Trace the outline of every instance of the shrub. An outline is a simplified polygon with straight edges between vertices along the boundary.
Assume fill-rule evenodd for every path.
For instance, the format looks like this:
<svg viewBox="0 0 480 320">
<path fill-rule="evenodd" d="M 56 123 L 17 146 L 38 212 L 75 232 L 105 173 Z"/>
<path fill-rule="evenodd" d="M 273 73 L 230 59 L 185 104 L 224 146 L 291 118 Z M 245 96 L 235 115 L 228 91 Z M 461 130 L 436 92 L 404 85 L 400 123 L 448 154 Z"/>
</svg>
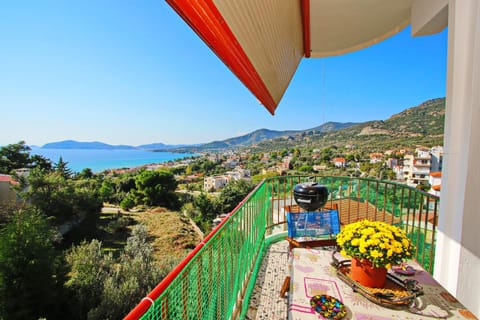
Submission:
<svg viewBox="0 0 480 320">
<path fill-rule="evenodd" d="M 53 231 L 44 215 L 39 210 L 28 208 L 16 211 L 11 217 L 11 221 L 5 225 L 0 234 L 0 319 L 36 319 L 40 317 L 54 317 L 56 303 L 61 289 L 57 272 L 59 264 L 53 244 Z"/>
</svg>

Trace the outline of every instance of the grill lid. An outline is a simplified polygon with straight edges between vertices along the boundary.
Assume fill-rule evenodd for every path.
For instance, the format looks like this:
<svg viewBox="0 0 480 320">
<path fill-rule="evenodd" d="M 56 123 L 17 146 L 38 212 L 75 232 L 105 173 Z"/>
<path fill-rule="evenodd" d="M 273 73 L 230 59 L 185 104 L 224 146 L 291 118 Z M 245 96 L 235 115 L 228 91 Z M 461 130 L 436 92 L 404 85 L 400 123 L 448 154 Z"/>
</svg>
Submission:
<svg viewBox="0 0 480 320">
<path fill-rule="evenodd" d="M 305 182 L 297 184 L 294 188 L 294 198 L 297 204 L 302 208 L 307 211 L 313 211 L 318 209 L 324 206 L 327 201 L 328 197 L 328 189 L 324 186 L 315 182 Z"/>
</svg>

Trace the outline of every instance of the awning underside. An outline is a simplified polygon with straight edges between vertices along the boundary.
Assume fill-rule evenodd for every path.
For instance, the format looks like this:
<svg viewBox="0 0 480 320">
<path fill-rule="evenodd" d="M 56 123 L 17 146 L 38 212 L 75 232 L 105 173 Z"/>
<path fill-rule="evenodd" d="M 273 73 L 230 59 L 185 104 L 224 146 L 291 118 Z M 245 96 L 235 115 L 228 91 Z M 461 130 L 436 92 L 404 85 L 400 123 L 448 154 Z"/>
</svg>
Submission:
<svg viewBox="0 0 480 320">
<path fill-rule="evenodd" d="M 300 62 L 303 57 L 324 57 L 343 54 L 364 48 L 377 43 L 392 35 L 396 34 L 409 24 L 414 0 L 397 0 L 393 1 L 377 0 L 200 0 L 166 0 L 273 115 Z"/>
</svg>

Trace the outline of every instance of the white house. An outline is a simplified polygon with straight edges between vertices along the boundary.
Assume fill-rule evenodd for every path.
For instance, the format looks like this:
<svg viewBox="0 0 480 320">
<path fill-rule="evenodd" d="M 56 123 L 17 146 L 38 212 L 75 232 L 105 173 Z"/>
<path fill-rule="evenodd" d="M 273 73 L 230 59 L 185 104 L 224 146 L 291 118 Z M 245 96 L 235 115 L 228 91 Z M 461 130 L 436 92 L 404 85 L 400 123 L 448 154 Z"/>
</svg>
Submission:
<svg viewBox="0 0 480 320">
<path fill-rule="evenodd" d="M 335 157 L 337 158 L 333 158 L 332 161 L 335 167 L 340 168 L 346 167 L 346 163 L 347 163 L 346 159 L 342 157 Z"/>
<path fill-rule="evenodd" d="M 370 162 L 371 164 L 380 163 L 383 161 L 383 154 L 381 153 L 372 153 L 368 156 L 370 156 Z"/>
<path fill-rule="evenodd" d="M 204 190 L 208 191 L 221 189 L 223 187 L 228 183 L 231 178 L 227 176 L 214 176 L 210 177 L 205 177 L 204 180 Z"/>
</svg>

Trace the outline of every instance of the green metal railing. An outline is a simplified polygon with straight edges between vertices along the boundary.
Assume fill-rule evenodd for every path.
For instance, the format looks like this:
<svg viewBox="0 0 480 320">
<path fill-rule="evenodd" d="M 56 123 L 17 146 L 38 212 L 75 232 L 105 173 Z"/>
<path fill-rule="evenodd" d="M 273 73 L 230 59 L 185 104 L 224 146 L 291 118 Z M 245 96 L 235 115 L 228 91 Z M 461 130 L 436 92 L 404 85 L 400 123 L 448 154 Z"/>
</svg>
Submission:
<svg viewBox="0 0 480 320">
<path fill-rule="evenodd" d="M 265 180 L 257 186 L 255 190 L 234 209 L 225 220 L 204 239 L 161 283 L 130 312 L 126 319 L 243 319 L 247 311 L 249 298 L 255 283 L 256 275 L 268 243 L 267 239 L 286 230 L 285 206 L 295 204 L 292 194 L 294 186 L 299 182 L 306 181 L 308 177 L 292 176 L 285 176 Z M 340 206 L 342 224 L 353 222 L 368 214 L 368 219 L 385 221 L 403 228 L 416 246 L 415 257 L 429 272 L 433 272 L 435 237 L 435 229 L 437 218 L 438 198 L 413 188 L 391 182 L 368 179 L 341 177 L 313 177 L 316 181 L 327 186 L 330 191 L 329 204 Z"/>
</svg>

